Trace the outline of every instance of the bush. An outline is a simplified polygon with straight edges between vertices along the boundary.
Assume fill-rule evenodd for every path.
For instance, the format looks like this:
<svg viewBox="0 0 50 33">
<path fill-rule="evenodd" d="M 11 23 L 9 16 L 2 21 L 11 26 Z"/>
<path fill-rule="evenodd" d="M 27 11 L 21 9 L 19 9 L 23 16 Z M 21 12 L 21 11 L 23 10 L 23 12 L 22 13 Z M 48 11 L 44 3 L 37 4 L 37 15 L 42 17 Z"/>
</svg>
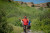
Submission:
<svg viewBox="0 0 50 33">
<path fill-rule="evenodd" d="M 14 28 L 9 25 L 9 26 L 7 24 L 9 24 L 7 23 L 6 11 L 0 10 L 0 33 L 8 33 L 8 32 L 11 32 L 12 30 Z M 11 29 L 12 28 L 12 29 Z"/>
</svg>

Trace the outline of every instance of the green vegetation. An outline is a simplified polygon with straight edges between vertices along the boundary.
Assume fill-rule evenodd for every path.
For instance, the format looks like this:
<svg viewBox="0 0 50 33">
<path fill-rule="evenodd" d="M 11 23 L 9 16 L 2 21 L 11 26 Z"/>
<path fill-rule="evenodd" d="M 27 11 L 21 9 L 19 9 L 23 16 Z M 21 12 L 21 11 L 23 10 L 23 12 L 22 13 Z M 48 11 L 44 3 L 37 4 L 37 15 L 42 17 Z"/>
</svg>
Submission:
<svg viewBox="0 0 50 33">
<path fill-rule="evenodd" d="M 29 7 L 26 5 L 25 4 L 21 5 L 19 3 L 15 2 L 12 2 L 8 3 L 10 2 L 0 1 L 0 26 L 1 24 L 0 28 L 1 26 L 0 31 L 0 33 L 4 32 L 5 33 L 21 33 L 23 31 L 20 20 L 19 21 L 20 17 L 22 20 L 24 16 L 27 16 L 32 22 L 31 21 L 32 25 L 31 23 L 32 28 L 31 26 L 32 31 L 44 31 L 46 33 L 50 33 L 50 8 L 45 8 L 41 7 L 37 9 L 34 7 Z M 1 27 L 2 25 L 3 27 Z M 5 26 L 3 26 L 3 25 L 4 25 Z M 5 28 L 5 29 L 4 30 L 4 28 Z"/>
</svg>

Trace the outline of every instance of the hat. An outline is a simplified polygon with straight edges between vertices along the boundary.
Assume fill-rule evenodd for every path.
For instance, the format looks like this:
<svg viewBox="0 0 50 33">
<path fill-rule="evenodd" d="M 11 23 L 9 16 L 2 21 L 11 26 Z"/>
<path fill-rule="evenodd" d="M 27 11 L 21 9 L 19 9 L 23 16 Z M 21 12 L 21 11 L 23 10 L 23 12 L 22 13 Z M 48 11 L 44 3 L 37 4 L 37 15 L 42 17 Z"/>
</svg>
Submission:
<svg viewBox="0 0 50 33">
<path fill-rule="evenodd" d="M 25 17 L 26 17 L 26 16 L 25 15 Z"/>
</svg>

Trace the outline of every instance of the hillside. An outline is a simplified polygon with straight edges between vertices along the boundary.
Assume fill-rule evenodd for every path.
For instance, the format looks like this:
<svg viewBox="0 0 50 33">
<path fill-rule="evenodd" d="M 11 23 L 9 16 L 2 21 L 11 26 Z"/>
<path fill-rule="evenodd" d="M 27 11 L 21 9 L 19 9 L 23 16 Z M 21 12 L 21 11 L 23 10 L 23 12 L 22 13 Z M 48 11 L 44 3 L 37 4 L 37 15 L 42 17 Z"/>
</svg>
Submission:
<svg viewBox="0 0 50 33">
<path fill-rule="evenodd" d="M 26 17 L 31 20 L 31 27 L 32 25 L 31 30 L 34 31 L 42 31 L 46 33 L 50 33 L 50 8 L 46 9 L 48 8 L 45 8 L 41 7 L 36 9 L 35 7 L 29 7 L 26 5 L 25 4 L 21 5 L 17 2 L 10 2 L 0 1 L 0 14 L 2 12 L 4 13 L 1 15 L 3 15 L 3 18 L 4 16 L 3 14 L 6 14 L 5 15 L 7 19 L 6 20 L 8 21 L 6 21 L 9 25 L 13 27 L 13 31 L 10 33 L 21 33 L 23 31 L 21 23 L 19 19 L 23 19 L 24 16 L 28 16 Z"/>
<path fill-rule="evenodd" d="M 43 3 L 37 4 L 32 3 L 34 2 L 25 2 L 19 1 L 15 1 L 13 2 L 17 2 L 22 5 L 24 4 L 30 7 L 50 7 L 50 2 Z"/>
</svg>

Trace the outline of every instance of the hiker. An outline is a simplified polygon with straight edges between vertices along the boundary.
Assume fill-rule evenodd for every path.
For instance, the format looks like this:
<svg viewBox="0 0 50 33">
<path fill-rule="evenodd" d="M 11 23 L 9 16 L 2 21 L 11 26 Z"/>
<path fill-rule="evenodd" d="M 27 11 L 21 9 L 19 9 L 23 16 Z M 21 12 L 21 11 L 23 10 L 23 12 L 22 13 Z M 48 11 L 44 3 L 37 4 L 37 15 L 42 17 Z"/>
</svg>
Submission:
<svg viewBox="0 0 50 33">
<path fill-rule="evenodd" d="M 28 32 L 32 31 L 30 30 L 31 26 L 31 21 L 29 19 L 28 28 L 27 26 Z"/>
<path fill-rule="evenodd" d="M 25 16 L 23 20 L 22 18 L 23 24 L 23 28 L 25 33 L 28 33 L 26 32 L 29 20 L 28 20 L 26 16 Z"/>
<path fill-rule="evenodd" d="M 22 27 L 24 25 L 22 20 L 21 18 Z"/>
</svg>

